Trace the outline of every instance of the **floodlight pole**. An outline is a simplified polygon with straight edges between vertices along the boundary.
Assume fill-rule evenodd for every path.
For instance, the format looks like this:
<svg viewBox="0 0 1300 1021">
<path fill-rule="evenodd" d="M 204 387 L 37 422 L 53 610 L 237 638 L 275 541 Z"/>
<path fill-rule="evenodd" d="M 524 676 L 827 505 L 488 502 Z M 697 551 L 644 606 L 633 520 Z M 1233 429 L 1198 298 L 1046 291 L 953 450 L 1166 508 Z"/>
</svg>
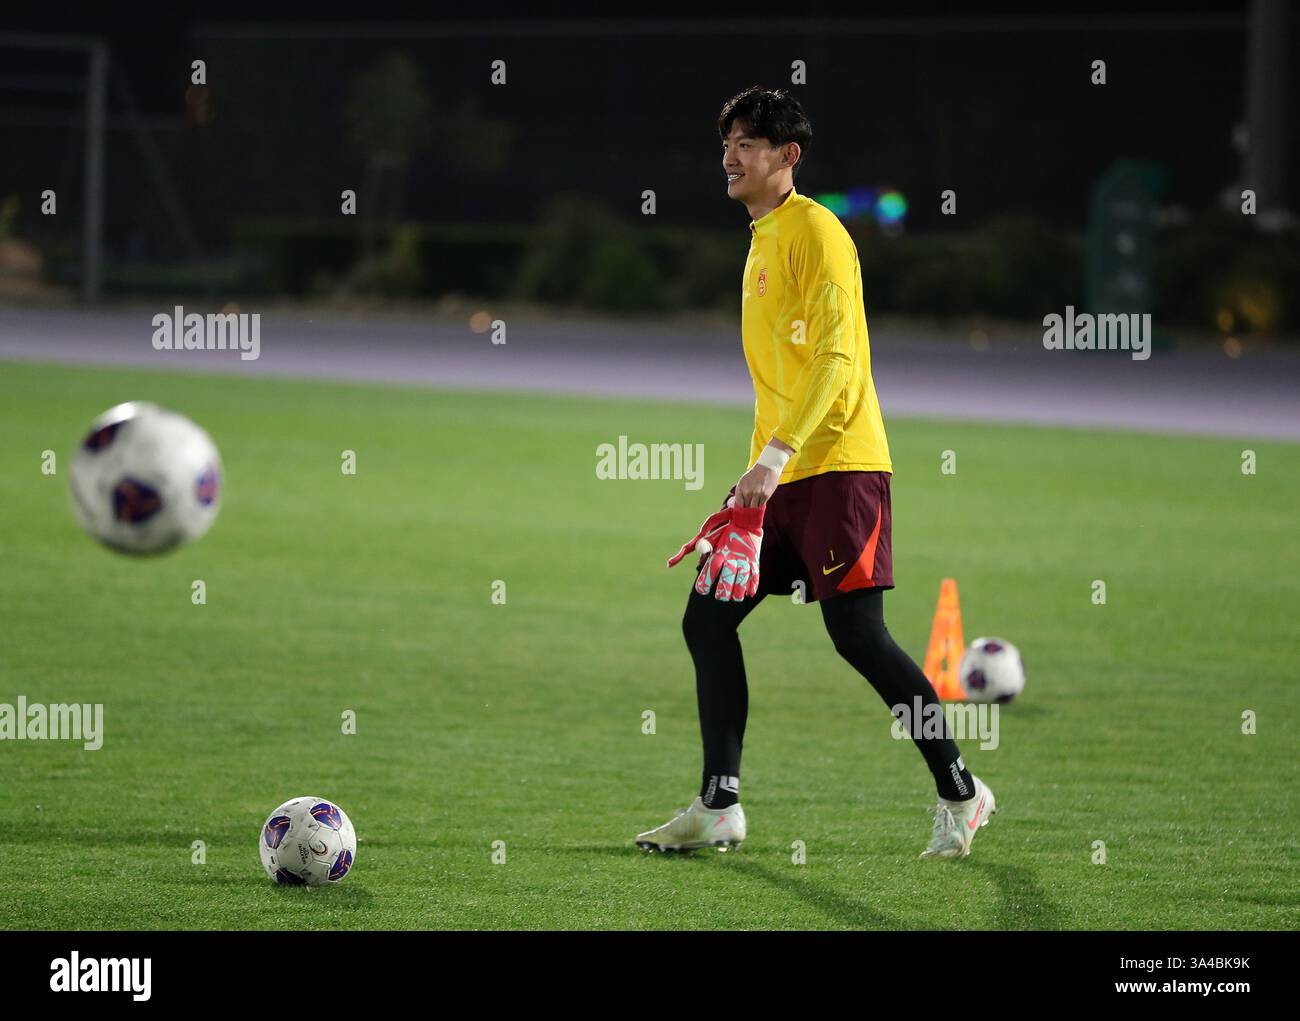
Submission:
<svg viewBox="0 0 1300 1021">
<path fill-rule="evenodd" d="M 1286 109 L 1289 28 L 1287 0 L 1252 0 L 1249 19 L 1246 70 L 1246 114 L 1247 136 L 1243 172 L 1245 187 L 1256 189 L 1259 212 L 1277 213 L 1288 208 L 1285 178 L 1288 125 Z M 1260 217 L 1259 226 L 1268 228 L 1269 219 Z"/>
<path fill-rule="evenodd" d="M 104 42 L 96 40 L 90 44 L 85 113 L 86 168 L 83 185 L 83 241 L 82 300 L 91 304 L 99 299 L 102 280 L 102 248 L 104 209 L 104 162 L 108 60 L 108 49 Z"/>
</svg>

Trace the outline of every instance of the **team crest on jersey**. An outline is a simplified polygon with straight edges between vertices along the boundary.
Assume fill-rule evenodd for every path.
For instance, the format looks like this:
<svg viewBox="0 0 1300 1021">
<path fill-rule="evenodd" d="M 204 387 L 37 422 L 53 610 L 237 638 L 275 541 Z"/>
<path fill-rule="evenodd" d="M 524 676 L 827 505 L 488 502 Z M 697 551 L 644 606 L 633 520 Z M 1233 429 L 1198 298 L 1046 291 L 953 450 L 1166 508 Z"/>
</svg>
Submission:
<svg viewBox="0 0 1300 1021">
<path fill-rule="evenodd" d="M 764 268 L 759 273 L 757 281 L 757 294 L 760 298 L 765 294 L 766 288 L 766 269 Z"/>
</svg>

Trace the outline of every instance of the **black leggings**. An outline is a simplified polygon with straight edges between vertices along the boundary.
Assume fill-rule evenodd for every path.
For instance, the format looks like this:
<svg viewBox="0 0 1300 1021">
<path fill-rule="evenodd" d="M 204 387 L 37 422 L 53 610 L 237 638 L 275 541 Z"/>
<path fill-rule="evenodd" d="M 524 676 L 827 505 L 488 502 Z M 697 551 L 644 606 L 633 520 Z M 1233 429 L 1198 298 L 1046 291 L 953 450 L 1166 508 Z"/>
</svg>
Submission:
<svg viewBox="0 0 1300 1021">
<path fill-rule="evenodd" d="M 704 775 L 738 776 L 748 709 L 748 692 L 738 627 L 764 596 L 729 603 L 691 591 L 683 621 L 683 632 L 695 666 L 698 705 L 704 749 Z M 838 653 L 869 681 L 889 708 L 902 703 L 911 710 L 918 695 L 925 707 L 939 702 L 932 686 L 916 663 L 894 642 L 883 621 L 883 589 L 860 589 L 820 602 L 824 623 Z M 942 738 L 913 738 L 934 777 L 940 796 L 956 801 L 972 796 L 973 786 L 945 721 Z"/>
</svg>

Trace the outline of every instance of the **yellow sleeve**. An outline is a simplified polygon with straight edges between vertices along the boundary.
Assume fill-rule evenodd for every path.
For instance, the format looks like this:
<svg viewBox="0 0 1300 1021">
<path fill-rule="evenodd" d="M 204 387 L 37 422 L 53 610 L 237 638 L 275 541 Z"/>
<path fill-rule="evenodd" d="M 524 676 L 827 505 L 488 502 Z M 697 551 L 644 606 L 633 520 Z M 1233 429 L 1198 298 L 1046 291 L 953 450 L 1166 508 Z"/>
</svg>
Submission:
<svg viewBox="0 0 1300 1021">
<path fill-rule="evenodd" d="M 813 353 L 795 381 L 787 410 L 772 435 L 798 452 L 843 392 L 851 377 L 853 361 L 853 295 L 856 290 L 856 261 L 847 235 L 833 232 L 813 222 L 792 239 L 790 254 L 791 270 L 801 298 L 805 316 L 805 342 L 814 345 Z"/>
</svg>

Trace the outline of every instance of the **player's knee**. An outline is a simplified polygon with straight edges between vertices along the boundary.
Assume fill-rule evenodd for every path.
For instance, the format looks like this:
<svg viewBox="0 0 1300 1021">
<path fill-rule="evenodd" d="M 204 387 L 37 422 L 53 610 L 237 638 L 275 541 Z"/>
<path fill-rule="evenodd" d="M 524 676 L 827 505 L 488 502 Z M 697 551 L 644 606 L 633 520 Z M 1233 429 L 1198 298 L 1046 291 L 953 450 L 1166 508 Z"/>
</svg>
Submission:
<svg viewBox="0 0 1300 1021">
<path fill-rule="evenodd" d="M 841 620 L 827 621 L 827 631 L 836 650 L 843 659 L 860 668 L 878 660 L 887 649 L 891 640 L 882 622 L 851 618 Z"/>
<path fill-rule="evenodd" d="M 701 649 L 710 647 L 727 633 L 735 633 L 735 625 L 723 619 L 715 600 L 690 598 L 682 620 L 682 631 L 688 648 Z"/>
</svg>

